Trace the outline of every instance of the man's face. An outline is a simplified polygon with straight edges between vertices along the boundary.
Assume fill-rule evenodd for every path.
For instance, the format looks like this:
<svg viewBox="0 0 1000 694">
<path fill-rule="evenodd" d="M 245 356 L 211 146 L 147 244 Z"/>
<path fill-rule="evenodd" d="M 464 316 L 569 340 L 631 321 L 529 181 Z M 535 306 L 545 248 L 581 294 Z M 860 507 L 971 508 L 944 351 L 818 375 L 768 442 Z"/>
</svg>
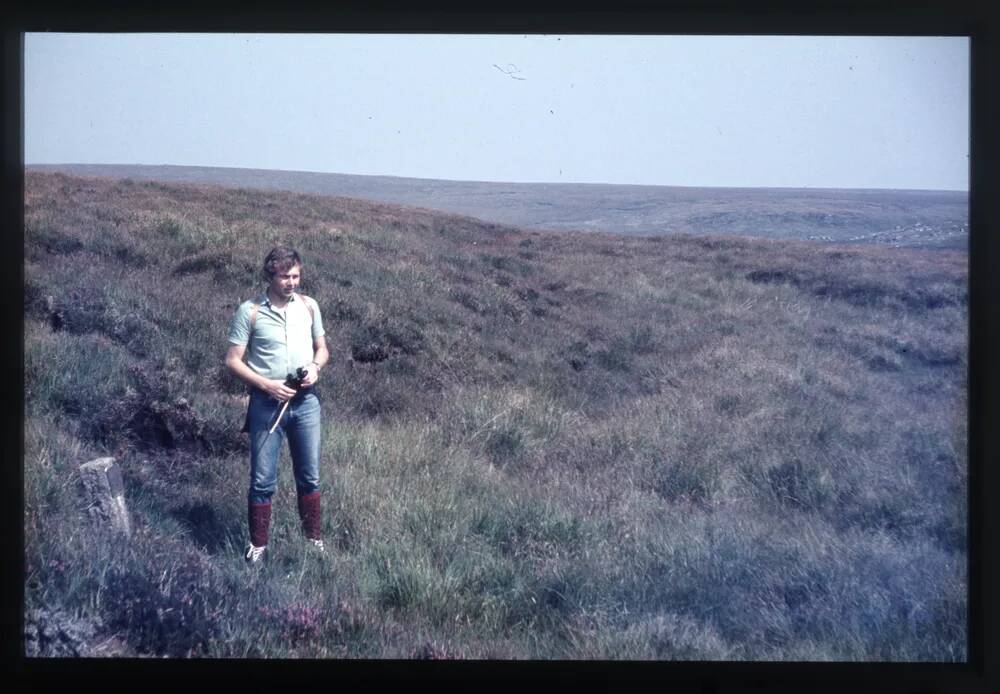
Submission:
<svg viewBox="0 0 1000 694">
<path fill-rule="evenodd" d="M 294 265 L 289 270 L 277 272 L 271 281 L 269 288 L 271 294 L 275 296 L 287 299 L 295 292 L 296 292 L 300 282 L 300 265 Z"/>
</svg>

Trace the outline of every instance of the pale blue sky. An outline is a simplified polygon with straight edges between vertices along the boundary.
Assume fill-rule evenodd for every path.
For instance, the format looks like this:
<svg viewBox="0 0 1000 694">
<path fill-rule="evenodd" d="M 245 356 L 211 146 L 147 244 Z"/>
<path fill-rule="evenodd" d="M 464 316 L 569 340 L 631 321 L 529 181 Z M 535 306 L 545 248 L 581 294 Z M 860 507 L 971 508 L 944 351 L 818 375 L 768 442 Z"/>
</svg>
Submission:
<svg viewBox="0 0 1000 694">
<path fill-rule="evenodd" d="M 25 37 L 25 163 L 100 163 L 237 167 L 487 181 L 626 183 L 693 186 L 969 189 L 969 40 L 963 37 L 642 36 L 246 34 L 30 34 Z"/>
</svg>

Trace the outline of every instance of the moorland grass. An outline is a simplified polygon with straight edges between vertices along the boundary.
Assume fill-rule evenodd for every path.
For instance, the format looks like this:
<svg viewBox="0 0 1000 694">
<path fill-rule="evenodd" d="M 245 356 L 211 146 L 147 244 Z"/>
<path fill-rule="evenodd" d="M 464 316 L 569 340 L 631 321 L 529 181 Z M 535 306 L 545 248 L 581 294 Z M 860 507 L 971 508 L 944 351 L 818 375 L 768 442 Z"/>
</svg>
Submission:
<svg viewBox="0 0 1000 694">
<path fill-rule="evenodd" d="M 966 656 L 966 255 L 688 235 L 651 238 L 520 230 L 461 217 L 343 198 L 28 173 L 25 205 L 25 521 L 27 610 L 59 610 L 91 623 L 92 642 L 76 645 L 83 654 L 233 657 L 515 658 L 962 661 Z M 237 305 L 258 291 L 257 267 L 271 244 L 295 245 L 305 257 L 302 290 L 320 302 L 332 357 L 322 383 L 325 556 L 310 555 L 300 534 L 287 455 L 282 463 L 268 564 L 256 573 L 245 568 L 247 446 L 240 434 L 246 390 L 222 366 L 227 325 Z M 80 503 L 78 464 L 110 454 L 122 465 L 135 532 L 129 543 L 113 542 L 90 529 Z"/>
</svg>

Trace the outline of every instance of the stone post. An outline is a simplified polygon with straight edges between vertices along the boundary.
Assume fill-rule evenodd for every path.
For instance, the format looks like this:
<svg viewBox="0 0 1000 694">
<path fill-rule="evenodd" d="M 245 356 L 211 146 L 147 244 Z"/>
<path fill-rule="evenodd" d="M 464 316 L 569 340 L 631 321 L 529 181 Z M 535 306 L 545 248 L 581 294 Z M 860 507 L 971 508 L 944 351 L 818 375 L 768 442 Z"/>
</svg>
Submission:
<svg viewBox="0 0 1000 694">
<path fill-rule="evenodd" d="M 94 459 L 80 466 L 81 476 L 88 501 L 88 512 L 95 521 L 109 526 L 114 530 L 127 536 L 131 535 L 130 522 L 124 496 L 124 488 L 121 470 L 112 457 Z"/>
</svg>

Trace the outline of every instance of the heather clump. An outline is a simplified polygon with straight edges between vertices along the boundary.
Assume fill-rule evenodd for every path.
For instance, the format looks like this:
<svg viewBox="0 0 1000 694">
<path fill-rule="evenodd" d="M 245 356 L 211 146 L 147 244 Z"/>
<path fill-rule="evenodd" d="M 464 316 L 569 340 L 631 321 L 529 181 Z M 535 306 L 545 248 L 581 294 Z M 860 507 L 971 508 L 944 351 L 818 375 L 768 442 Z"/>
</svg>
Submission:
<svg viewBox="0 0 1000 694">
<path fill-rule="evenodd" d="M 967 255 L 963 252 L 827 245 L 746 237 L 642 236 L 529 231 L 461 217 L 346 198 L 28 173 L 25 205 L 25 647 L 31 655 L 304 658 L 963 661 L 967 653 Z M 276 242 L 297 247 L 304 256 L 302 291 L 320 303 L 331 356 L 317 387 L 323 402 L 324 555 L 312 554 L 300 534 L 293 485 L 278 484 L 268 562 L 253 572 L 245 567 L 247 439 L 241 434 L 247 391 L 222 365 L 229 320 L 238 304 L 259 292 L 259 259 Z M 121 467 L 134 533 L 127 542 L 108 538 L 81 512 L 80 463 L 111 455 Z M 278 476 L 292 474 L 285 455 Z"/>
</svg>

